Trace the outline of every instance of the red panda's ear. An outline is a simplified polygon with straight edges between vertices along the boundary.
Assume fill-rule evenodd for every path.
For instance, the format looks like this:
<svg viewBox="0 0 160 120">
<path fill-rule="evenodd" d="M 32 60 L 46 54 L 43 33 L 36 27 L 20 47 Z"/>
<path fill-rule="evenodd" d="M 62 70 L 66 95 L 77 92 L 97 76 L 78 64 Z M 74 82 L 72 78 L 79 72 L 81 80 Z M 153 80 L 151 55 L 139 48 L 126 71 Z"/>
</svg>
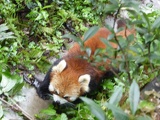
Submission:
<svg viewBox="0 0 160 120">
<path fill-rule="evenodd" d="M 61 60 L 57 65 L 52 67 L 52 71 L 55 72 L 59 72 L 60 73 L 66 68 L 67 64 L 65 60 Z"/>
<path fill-rule="evenodd" d="M 89 74 L 83 74 L 85 75 L 81 75 L 78 80 L 81 85 L 81 89 L 85 92 L 89 92 L 89 86 L 90 80 L 91 78 Z"/>
</svg>

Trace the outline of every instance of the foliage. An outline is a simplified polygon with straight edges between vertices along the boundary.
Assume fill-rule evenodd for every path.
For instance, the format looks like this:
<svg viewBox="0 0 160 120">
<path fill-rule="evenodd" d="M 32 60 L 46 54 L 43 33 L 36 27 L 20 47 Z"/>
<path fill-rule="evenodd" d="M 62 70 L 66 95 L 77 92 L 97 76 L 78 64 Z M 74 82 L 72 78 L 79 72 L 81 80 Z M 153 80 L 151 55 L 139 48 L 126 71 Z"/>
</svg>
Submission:
<svg viewBox="0 0 160 120">
<path fill-rule="evenodd" d="M 147 8 L 140 9 L 137 2 L 125 0 L 121 1 L 117 0 L 102 0 L 98 1 L 92 0 L 79 1 L 69 0 L 57 1 L 43 0 L 45 1 L 37 0 L 33 1 L 29 0 L 21 1 L 23 0 L 0 0 L 0 58 L 0 99 L 1 97 L 0 106 L 0 118 L 3 118 L 4 110 L 2 99 L 7 101 L 10 105 L 10 98 L 18 94 L 24 84 L 21 75 L 22 72 L 26 72 L 31 73 L 35 71 L 39 71 L 43 72 L 47 71 L 50 64 L 47 58 L 60 56 L 58 54 L 61 50 L 62 45 L 67 43 L 67 40 L 62 40 L 62 35 L 71 31 L 72 35 L 68 34 L 63 36 L 65 38 L 69 38 L 74 40 L 80 44 L 83 50 L 86 50 L 88 56 L 83 57 L 87 60 L 91 53 L 91 49 L 84 49 L 83 43 L 79 37 L 86 31 L 88 27 L 93 26 L 84 35 L 84 41 L 93 35 L 99 27 L 93 25 L 104 25 L 104 20 L 106 16 L 112 14 L 115 21 L 121 18 L 121 11 L 126 10 L 130 19 L 126 19 L 127 28 L 135 27 L 136 31 L 136 35 L 131 35 L 125 38 L 120 36 L 116 36 L 114 35 L 124 29 L 120 28 L 116 31 L 114 31 L 115 23 L 114 26 L 105 25 L 112 33 L 107 40 L 103 39 L 101 40 L 108 46 L 105 51 L 101 50 L 96 50 L 94 57 L 96 62 L 110 60 L 112 61 L 111 67 L 116 67 L 117 63 L 122 74 L 118 74 L 112 79 L 108 79 L 101 84 L 101 90 L 92 93 L 94 97 L 91 100 L 83 97 L 81 99 L 87 104 L 81 103 L 77 104 L 75 108 L 69 108 L 61 109 L 55 106 L 51 106 L 47 109 L 42 110 L 41 113 L 36 115 L 36 119 L 46 119 L 50 120 L 54 119 L 59 120 L 65 120 L 69 119 L 74 120 L 87 118 L 91 120 L 98 119 L 114 119 L 136 119 L 141 120 L 146 119 L 148 120 L 153 119 L 151 115 L 155 109 L 155 103 L 152 103 L 148 100 L 140 100 L 140 92 L 139 88 L 141 88 L 152 79 L 159 74 L 160 52 L 160 35 L 159 31 L 160 25 L 160 11 L 152 9 L 150 12 L 143 10 Z M 108 41 L 111 41 L 119 45 L 119 49 L 113 49 Z M 115 54 L 123 57 L 116 59 L 112 58 Z M 154 94 L 155 93 L 150 93 L 149 97 Z"/>
<path fill-rule="evenodd" d="M 121 87 L 117 88 L 119 89 L 116 88 L 112 96 L 111 95 L 111 99 L 105 104 L 106 108 L 112 111 L 113 115 L 116 120 L 120 119 L 123 120 L 129 120 L 134 119 L 132 120 L 136 119 L 141 120 L 145 119 L 150 120 L 152 119 L 150 117 L 145 115 L 145 116 L 138 115 L 138 112 L 135 116 L 135 113 L 138 109 L 137 105 L 139 104 L 140 98 L 138 93 L 137 95 L 137 92 L 140 93 L 138 85 L 134 80 L 133 83 L 131 85 L 129 93 L 129 99 L 130 107 L 130 111 L 132 111 L 132 114 L 127 114 L 128 113 L 130 113 L 128 107 L 127 109 L 126 107 L 124 112 L 124 109 L 123 111 L 120 107 L 116 106 L 118 105 L 120 101 L 119 101 L 122 97 L 122 95 L 118 101 L 117 100 L 117 96 L 118 94 L 122 94 L 122 92 L 123 92 Z M 89 99 L 83 98 L 82 100 L 86 103 L 87 103 L 91 111 L 96 110 L 98 111 L 96 112 L 97 113 L 93 112 L 92 112 L 95 116 L 99 114 L 101 114 L 101 116 L 105 116 L 106 115 L 102 112 L 104 111 L 99 110 L 99 105 L 98 107 L 96 103 L 95 103 Z M 96 117 L 100 120 L 104 120 L 101 118 L 100 118 Z M 128 111 L 128 112 L 127 113 L 125 111 L 126 111 Z M 91 106 L 93 107 L 90 107 Z"/>
<path fill-rule="evenodd" d="M 64 43 L 67 43 L 67 41 L 62 40 L 62 35 L 66 32 L 72 32 L 73 34 L 77 34 L 81 35 L 88 28 L 85 26 L 91 26 L 94 24 L 98 24 L 99 19 L 101 19 L 96 12 L 91 10 L 93 6 L 89 0 L 83 1 L 70 1 L 66 0 L 62 1 L 56 0 L 57 1 L 45 0 L 46 1 L 37 0 L 33 1 L 29 0 L 1 0 L 0 3 L 0 64 L 1 62 L 0 71 L 0 86 L 1 90 L 0 93 L 0 97 L 4 98 L 8 104 L 12 104 L 8 99 L 8 98 L 18 94 L 17 92 L 20 91 L 24 84 L 21 76 L 23 72 L 31 73 L 33 74 L 38 71 L 42 72 L 46 72 L 50 65 L 47 58 L 54 57 L 59 57 L 58 53 L 61 51 L 61 48 Z M 0 107 L 0 115 L 0 119 L 3 115 L 3 107 Z"/>
<path fill-rule="evenodd" d="M 146 115 L 142 115 L 144 107 L 140 108 L 137 106 L 141 106 L 142 103 L 146 103 L 142 100 L 140 100 L 140 95 L 139 84 L 141 88 L 146 83 L 153 79 L 155 76 L 159 75 L 159 60 L 160 54 L 156 51 L 159 51 L 159 31 L 158 33 L 160 20 L 155 11 L 149 14 L 149 15 L 139 9 L 137 3 L 133 1 L 124 1 L 120 2 L 115 0 L 109 2 L 112 4 L 107 4 L 105 13 L 112 12 L 117 12 L 115 18 L 116 19 L 119 17 L 121 9 L 127 10 L 130 18 L 133 18 L 130 20 L 126 20 L 127 28 L 135 27 L 136 31 L 135 39 L 133 35 L 125 36 L 126 38 L 119 36 L 114 35 L 122 30 L 122 28 L 119 28 L 116 33 L 111 26 L 107 25 L 106 26 L 112 33 L 107 40 L 111 41 L 119 45 L 119 49 L 116 50 L 111 47 L 110 43 L 103 39 L 102 40 L 108 47 L 105 52 L 109 53 L 104 55 L 104 51 L 99 50 L 95 55 L 95 60 L 100 61 L 105 61 L 108 59 L 112 61 L 112 67 L 116 67 L 115 65 L 119 64 L 119 69 L 122 73 L 117 75 L 114 79 L 117 85 L 123 87 L 123 97 L 122 94 L 122 87 L 118 88 L 114 91 L 112 96 L 110 97 L 110 101 L 106 104 L 107 108 L 106 112 L 108 119 L 116 118 L 114 119 L 149 119 L 147 120 L 154 119 Z M 105 114 L 99 110 L 99 113 L 94 112 L 96 104 L 87 99 L 83 99 L 89 107 L 92 112 L 96 117 L 98 114 Z M 148 115 L 152 115 L 152 111 L 156 109 L 151 101 L 147 101 L 147 105 L 148 109 L 151 113 Z M 73 39 L 81 45 L 83 51 L 83 44 L 80 39 L 75 37 L 71 35 L 65 35 L 65 37 Z M 91 36 L 96 31 L 96 27 L 92 27 L 85 35 Z M 102 84 L 103 90 L 109 89 L 108 82 L 105 82 L 105 84 Z M 85 49 L 85 50 L 88 55 L 86 59 L 89 59 L 91 50 Z M 118 57 L 119 56 L 123 56 L 115 60 L 112 56 L 116 53 Z M 104 90 L 101 96 L 101 102 L 104 102 L 103 97 L 105 93 Z M 111 89 L 113 89 L 115 85 L 111 85 Z M 108 111 L 111 110 L 112 114 Z M 155 101 L 154 104 L 158 104 Z M 129 90 L 129 93 L 126 92 Z M 130 104 L 130 108 L 128 107 Z M 97 117 L 97 118 L 102 119 L 98 117 Z M 120 103 L 120 105 L 117 104 Z M 99 107 L 96 108 L 99 109 Z"/>
</svg>

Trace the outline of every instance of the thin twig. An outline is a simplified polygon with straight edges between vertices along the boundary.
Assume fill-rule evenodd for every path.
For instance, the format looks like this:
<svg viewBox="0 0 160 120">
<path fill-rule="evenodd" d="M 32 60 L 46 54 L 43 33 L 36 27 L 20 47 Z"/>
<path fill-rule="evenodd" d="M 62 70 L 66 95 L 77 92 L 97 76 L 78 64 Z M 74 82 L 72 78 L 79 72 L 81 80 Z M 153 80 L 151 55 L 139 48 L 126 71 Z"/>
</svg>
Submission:
<svg viewBox="0 0 160 120">
<path fill-rule="evenodd" d="M 128 78 L 131 85 L 131 76 L 129 72 L 129 63 L 128 58 L 125 52 L 121 46 L 118 40 L 115 32 L 114 33 L 114 38 L 120 49 L 123 55 L 125 60 L 126 69 L 127 75 L 128 73 Z M 121 9 L 122 5 L 123 4 L 121 4 L 117 11 L 115 15 L 114 20 L 113 29 L 115 26 L 115 22 L 116 24 L 117 17 Z M 125 27 L 125 37 L 127 40 L 127 32 L 126 34 L 127 27 Z"/>
<path fill-rule="evenodd" d="M 0 101 L 1 101 L 6 104 L 12 108 L 15 108 L 15 106 L 11 104 L 2 98 L 0 96 Z M 16 108 L 16 110 L 17 110 L 17 109 Z"/>
<path fill-rule="evenodd" d="M 113 26 L 113 30 L 115 28 L 116 20 L 117 22 L 117 17 L 120 12 L 122 5 L 121 3 L 120 6 L 115 14 Z"/>
<path fill-rule="evenodd" d="M 23 115 L 30 120 L 35 120 L 28 114 L 30 113 L 28 113 L 19 106 L 13 99 L 8 96 L 7 96 L 13 103 L 14 105 L 11 104 L 2 98 L 0 96 L 0 101 L 1 101 L 10 107 L 13 108 L 17 107 L 19 109 L 15 109 L 17 110 L 21 112 L 22 112 Z"/>
<path fill-rule="evenodd" d="M 14 104 L 15 104 L 18 109 L 22 112 L 22 114 L 26 116 L 29 120 L 33 120 L 33 118 L 28 114 L 30 113 L 28 113 L 17 104 L 13 99 L 8 96 L 7 96 L 13 103 Z"/>
<path fill-rule="evenodd" d="M 129 63 L 128 56 L 125 54 L 124 58 L 125 57 L 126 70 L 128 75 L 128 78 L 130 83 L 130 85 L 132 81 L 130 80 L 132 80 L 131 77 L 130 73 L 128 72 L 130 71 L 129 67 Z M 125 30 L 125 37 L 127 41 L 129 41 L 127 35 L 127 29 L 128 29 L 126 25 Z"/>
<path fill-rule="evenodd" d="M 148 57 L 150 66 L 152 70 L 154 69 L 152 64 L 150 60 L 151 52 L 150 48 L 151 46 L 151 42 L 149 42 L 148 45 Z"/>
</svg>

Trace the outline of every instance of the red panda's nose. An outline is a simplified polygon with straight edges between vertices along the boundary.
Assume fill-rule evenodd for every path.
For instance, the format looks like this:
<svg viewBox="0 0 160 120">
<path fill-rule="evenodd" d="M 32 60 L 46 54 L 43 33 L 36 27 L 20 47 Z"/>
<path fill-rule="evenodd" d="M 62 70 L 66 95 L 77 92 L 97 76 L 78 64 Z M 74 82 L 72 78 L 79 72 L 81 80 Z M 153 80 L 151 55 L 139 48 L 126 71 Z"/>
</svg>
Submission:
<svg viewBox="0 0 160 120">
<path fill-rule="evenodd" d="M 56 101 L 56 104 L 60 105 L 60 101 Z"/>
</svg>

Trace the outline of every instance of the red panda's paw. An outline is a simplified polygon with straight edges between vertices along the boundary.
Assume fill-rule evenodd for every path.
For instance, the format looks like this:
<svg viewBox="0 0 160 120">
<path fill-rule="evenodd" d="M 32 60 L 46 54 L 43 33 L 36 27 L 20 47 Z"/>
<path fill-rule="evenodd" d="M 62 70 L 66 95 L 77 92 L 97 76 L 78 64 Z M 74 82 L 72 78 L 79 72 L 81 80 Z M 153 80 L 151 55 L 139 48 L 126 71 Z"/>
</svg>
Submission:
<svg viewBox="0 0 160 120">
<path fill-rule="evenodd" d="M 50 95 L 48 88 L 49 81 L 45 79 L 44 81 L 39 81 L 38 79 L 34 78 L 34 80 L 30 80 L 27 75 L 27 74 L 24 73 L 23 76 L 24 81 L 25 81 L 31 85 L 35 88 L 37 93 L 39 97 L 45 100 L 49 100 L 50 98 L 49 93 Z M 47 77 L 46 77 L 47 79 L 49 78 Z"/>
<path fill-rule="evenodd" d="M 50 93 L 49 92 L 45 90 L 40 87 L 36 88 L 36 89 L 38 96 L 44 100 L 48 100 L 52 97 L 50 97 Z"/>
</svg>

